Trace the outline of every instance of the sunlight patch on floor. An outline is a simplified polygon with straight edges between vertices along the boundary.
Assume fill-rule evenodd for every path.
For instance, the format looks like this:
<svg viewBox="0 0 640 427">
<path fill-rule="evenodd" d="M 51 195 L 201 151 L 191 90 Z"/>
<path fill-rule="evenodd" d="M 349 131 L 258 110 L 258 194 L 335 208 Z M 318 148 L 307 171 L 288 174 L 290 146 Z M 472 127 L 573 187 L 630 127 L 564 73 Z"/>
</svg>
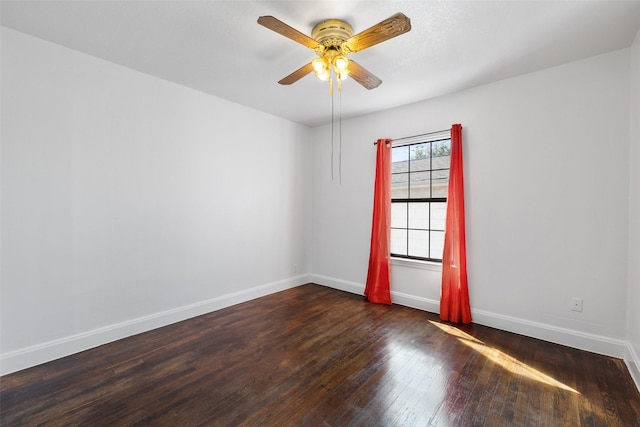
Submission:
<svg viewBox="0 0 640 427">
<path fill-rule="evenodd" d="M 521 375 L 532 380 L 578 394 L 580 394 L 578 391 L 526 364 L 501 351 L 486 345 L 481 341 L 453 326 L 432 321 L 429 322 L 443 331 L 458 338 L 460 342 L 470 347 L 501 367 L 517 375 Z"/>
</svg>

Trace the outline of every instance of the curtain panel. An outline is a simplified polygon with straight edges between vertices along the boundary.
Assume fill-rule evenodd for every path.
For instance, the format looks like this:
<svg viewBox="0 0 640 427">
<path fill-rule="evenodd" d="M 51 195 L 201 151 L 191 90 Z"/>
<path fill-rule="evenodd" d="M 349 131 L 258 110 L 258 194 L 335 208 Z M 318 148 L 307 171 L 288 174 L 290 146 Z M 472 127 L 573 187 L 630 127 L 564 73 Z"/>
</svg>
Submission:
<svg viewBox="0 0 640 427">
<path fill-rule="evenodd" d="M 391 210 L 391 159 L 392 141 L 388 139 L 379 139 L 377 142 L 376 171 L 374 187 L 374 194 L 372 228 L 368 272 L 365 290 L 365 295 L 370 302 L 391 305 L 390 286 L 390 232 Z"/>
<path fill-rule="evenodd" d="M 472 321 L 469 299 L 467 276 L 464 194 L 462 143 L 462 125 L 454 124 L 451 130 L 451 160 L 445 226 L 445 237 L 442 266 L 442 283 L 440 307 L 440 318 L 446 321 L 466 324 Z"/>
</svg>

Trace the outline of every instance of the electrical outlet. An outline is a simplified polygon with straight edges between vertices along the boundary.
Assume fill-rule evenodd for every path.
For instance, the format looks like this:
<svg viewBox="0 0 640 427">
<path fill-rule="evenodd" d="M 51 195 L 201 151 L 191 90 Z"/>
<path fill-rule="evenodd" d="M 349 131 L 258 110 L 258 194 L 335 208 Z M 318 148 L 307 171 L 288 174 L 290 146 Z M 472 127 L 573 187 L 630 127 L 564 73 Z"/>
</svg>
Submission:
<svg viewBox="0 0 640 427">
<path fill-rule="evenodd" d="M 583 308 L 583 300 L 580 298 L 572 298 L 571 305 L 571 310 L 574 311 L 578 312 L 582 312 Z"/>
</svg>

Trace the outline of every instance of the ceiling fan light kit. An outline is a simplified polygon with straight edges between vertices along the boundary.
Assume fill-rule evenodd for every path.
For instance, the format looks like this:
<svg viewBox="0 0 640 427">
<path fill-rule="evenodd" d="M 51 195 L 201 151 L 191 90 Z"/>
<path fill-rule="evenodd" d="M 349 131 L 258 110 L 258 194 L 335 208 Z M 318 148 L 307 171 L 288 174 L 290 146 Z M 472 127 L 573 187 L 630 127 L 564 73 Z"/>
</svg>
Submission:
<svg viewBox="0 0 640 427">
<path fill-rule="evenodd" d="M 332 94 L 333 86 L 332 75 L 335 75 L 338 83 L 338 90 L 341 90 L 341 82 L 350 76 L 361 85 L 367 89 L 374 89 L 382 83 L 380 79 L 354 61 L 347 58 L 348 55 L 362 50 L 407 32 L 411 29 L 410 19 L 402 13 L 398 13 L 355 35 L 350 24 L 345 21 L 337 19 L 325 20 L 313 27 L 311 38 L 272 16 L 260 16 L 257 22 L 266 27 L 315 51 L 318 57 L 279 81 L 282 85 L 290 85 L 313 71 L 319 79 L 330 83 L 330 94 Z"/>
</svg>

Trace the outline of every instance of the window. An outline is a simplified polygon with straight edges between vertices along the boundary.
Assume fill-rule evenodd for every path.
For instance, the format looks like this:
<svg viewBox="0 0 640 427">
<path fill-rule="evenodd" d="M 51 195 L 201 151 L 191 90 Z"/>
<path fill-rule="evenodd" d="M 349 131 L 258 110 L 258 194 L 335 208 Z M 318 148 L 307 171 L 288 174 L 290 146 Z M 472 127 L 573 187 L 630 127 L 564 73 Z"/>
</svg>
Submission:
<svg viewBox="0 0 640 427">
<path fill-rule="evenodd" d="M 391 238 L 390 247 L 391 256 L 405 258 L 441 262 L 444 243 L 444 227 L 445 223 L 450 161 L 450 138 L 441 136 L 432 140 L 424 140 L 392 148 Z"/>
</svg>

